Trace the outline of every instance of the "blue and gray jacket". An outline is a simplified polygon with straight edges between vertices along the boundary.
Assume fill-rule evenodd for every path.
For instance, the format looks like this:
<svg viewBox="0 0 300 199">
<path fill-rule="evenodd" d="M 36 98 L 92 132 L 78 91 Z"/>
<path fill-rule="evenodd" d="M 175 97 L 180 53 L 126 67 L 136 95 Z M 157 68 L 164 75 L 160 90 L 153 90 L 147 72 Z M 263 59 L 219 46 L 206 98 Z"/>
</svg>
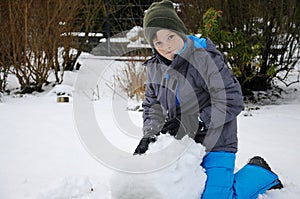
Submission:
<svg viewBox="0 0 300 199">
<path fill-rule="evenodd" d="M 144 134 L 152 132 L 159 132 L 166 121 L 176 117 L 181 119 L 180 120 L 185 134 L 193 135 L 198 130 L 199 118 L 203 121 L 208 129 L 205 135 L 205 139 L 203 143 L 209 151 L 224 151 L 237 152 L 237 116 L 243 108 L 243 98 L 240 85 L 239 83 L 225 63 L 223 55 L 218 51 L 213 43 L 208 39 L 192 36 L 188 36 L 185 42 L 183 50 L 175 56 L 174 61 L 169 61 L 165 59 L 157 53 L 150 59 L 145 62 L 147 69 L 147 77 L 145 98 L 143 102 L 143 128 Z"/>
</svg>

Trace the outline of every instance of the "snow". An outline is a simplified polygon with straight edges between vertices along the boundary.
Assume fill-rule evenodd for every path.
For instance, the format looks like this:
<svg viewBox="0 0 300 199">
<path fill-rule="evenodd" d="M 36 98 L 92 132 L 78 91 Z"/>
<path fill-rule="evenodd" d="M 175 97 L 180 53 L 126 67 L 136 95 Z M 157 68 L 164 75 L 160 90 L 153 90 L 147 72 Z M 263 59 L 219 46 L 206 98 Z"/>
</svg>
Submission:
<svg viewBox="0 0 300 199">
<path fill-rule="evenodd" d="M 126 35 L 130 42 L 127 46 L 127 48 L 151 48 L 151 46 L 145 42 L 145 38 L 140 35 L 143 35 L 143 28 L 139 26 L 135 26 L 130 30 L 129 31 Z"/>
<path fill-rule="evenodd" d="M 129 40 L 139 37 L 139 33 L 143 31 L 142 27 L 138 26 L 136 26 L 132 28 L 126 35 L 126 36 Z"/>
<path fill-rule="evenodd" d="M 48 86 L 45 92 L 28 95 L 14 95 L 4 96 L 4 100 L 0 105 L 0 123 L 1 127 L 0 140 L 0 198 L 7 199 L 44 199 L 65 198 L 92 199 L 101 198 L 105 199 L 122 198 L 185 198 L 189 199 L 198 198 L 203 188 L 205 181 L 204 172 L 200 165 L 204 152 L 202 146 L 194 143 L 188 138 L 181 141 L 177 141 L 167 136 L 159 137 L 158 141 L 150 146 L 150 150 L 147 155 L 137 156 L 131 155 L 138 143 L 141 136 L 142 112 L 125 110 L 128 104 L 133 105 L 131 100 L 124 100 L 124 96 L 120 93 L 114 93 L 109 87 L 114 85 L 112 75 L 120 64 L 111 60 L 90 59 L 86 54 L 84 59 L 79 60 L 82 66 L 79 72 L 66 72 L 63 84 L 55 87 Z M 300 127 L 300 85 L 296 84 L 289 88 L 285 88 L 286 92 L 282 93 L 282 97 L 272 101 L 267 105 L 259 105 L 247 104 L 247 108 L 238 116 L 239 142 L 239 149 L 236 162 L 236 171 L 244 166 L 249 159 L 256 155 L 262 155 L 279 176 L 285 187 L 281 190 L 272 190 L 258 197 L 262 199 L 295 199 L 300 197 L 300 175 L 298 171 L 300 143 L 299 131 Z M 92 132 L 82 132 L 80 124 L 88 125 L 94 121 L 98 123 L 97 127 L 115 150 L 110 150 L 99 144 L 93 147 L 86 143 L 85 136 Z M 78 90 L 78 85 L 87 87 L 84 100 L 90 103 L 92 108 L 92 112 L 78 111 Z M 128 163 L 127 171 L 120 165 L 108 165 L 99 155 L 105 154 L 113 159 L 113 163 Z M 159 159 L 158 164 L 149 165 L 148 170 L 142 170 L 143 164 L 148 163 L 147 157 L 151 157 Z M 86 69 L 96 76 L 77 85 Z M 61 94 L 70 97 L 70 103 L 57 103 L 57 97 Z M 9 77 L 9 83 L 10 89 L 18 87 L 17 82 L 13 77 Z M 176 147 L 183 149 L 184 153 L 178 154 L 170 154 L 171 149 Z M 99 100 L 93 97 L 96 88 L 98 84 Z M 130 124 L 130 129 L 135 129 L 128 133 L 125 128 L 126 124 Z M 95 152 L 96 149 L 102 149 L 103 154 Z M 95 138 L 93 143 L 103 143 Z M 113 156 L 117 150 L 120 156 Z M 130 160 L 136 164 L 131 165 Z M 102 77 L 96 81 L 93 79 Z"/>
<path fill-rule="evenodd" d="M 185 198 L 199 199 L 204 188 L 206 177 L 204 170 L 200 165 L 203 157 L 205 154 L 205 149 L 202 145 L 191 142 L 192 143 L 184 154 L 173 164 L 163 169 L 160 169 L 154 172 L 146 173 L 142 175 L 132 175 L 115 172 L 112 176 L 110 183 L 112 197 L 120 199 L 145 198 L 158 199 L 166 198 L 179 199 Z M 189 141 L 190 137 L 186 137 L 181 141 L 174 141 L 173 136 L 161 135 L 155 143 L 151 143 L 147 152 L 146 155 L 160 151 L 165 147 L 167 143 L 175 142 L 175 148 L 180 147 L 185 141 Z M 135 157 L 139 159 L 141 157 L 137 156 Z M 198 186 L 191 186 L 196 185 Z"/>
<path fill-rule="evenodd" d="M 93 191 L 92 185 L 88 177 L 84 176 L 82 177 L 72 176 L 74 177 L 69 177 L 65 178 L 55 186 L 48 191 L 41 192 L 38 197 L 39 199 L 56 198 L 76 198 L 85 196 L 89 194 Z"/>
</svg>

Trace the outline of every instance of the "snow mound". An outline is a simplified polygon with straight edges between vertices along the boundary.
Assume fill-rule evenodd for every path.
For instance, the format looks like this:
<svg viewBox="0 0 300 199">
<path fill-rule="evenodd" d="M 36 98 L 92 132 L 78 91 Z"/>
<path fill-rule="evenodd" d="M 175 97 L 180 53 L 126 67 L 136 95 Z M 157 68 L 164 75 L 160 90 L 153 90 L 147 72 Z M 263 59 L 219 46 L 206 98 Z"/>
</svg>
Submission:
<svg viewBox="0 0 300 199">
<path fill-rule="evenodd" d="M 74 89 L 75 91 L 74 87 L 67 85 L 56 85 L 53 89 L 48 92 L 47 96 L 67 96 L 72 97 L 73 95 Z"/>
<path fill-rule="evenodd" d="M 141 34 L 143 30 L 140 26 L 136 26 L 132 28 L 126 35 L 126 37 L 130 40 L 136 41 L 135 40 L 137 39 L 139 39 L 137 38 L 143 34 Z"/>
<path fill-rule="evenodd" d="M 117 199 L 170 199 L 168 198 L 177 199 L 199 199 L 204 189 L 206 179 L 206 175 L 204 169 L 200 165 L 205 154 L 205 149 L 202 145 L 193 143 L 181 157 L 171 165 L 163 169 L 154 172 L 143 174 L 128 174 L 116 172 L 112 175 L 110 182 L 110 186 L 112 198 Z M 161 135 L 156 142 L 149 145 L 149 149 L 146 154 L 159 151 L 171 142 L 174 142 L 174 137 L 166 135 Z M 176 140 L 174 144 L 180 145 L 182 144 L 181 140 Z M 192 139 L 187 136 L 182 139 Z"/>
<path fill-rule="evenodd" d="M 56 199 L 54 198 L 64 199 L 77 198 L 84 197 L 90 195 L 93 190 L 92 185 L 88 177 L 86 176 L 69 176 L 71 177 L 66 177 L 61 180 L 61 181 L 56 183 L 54 187 L 47 189 L 49 190 L 41 191 L 39 194 L 37 198 L 40 199 Z"/>
</svg>

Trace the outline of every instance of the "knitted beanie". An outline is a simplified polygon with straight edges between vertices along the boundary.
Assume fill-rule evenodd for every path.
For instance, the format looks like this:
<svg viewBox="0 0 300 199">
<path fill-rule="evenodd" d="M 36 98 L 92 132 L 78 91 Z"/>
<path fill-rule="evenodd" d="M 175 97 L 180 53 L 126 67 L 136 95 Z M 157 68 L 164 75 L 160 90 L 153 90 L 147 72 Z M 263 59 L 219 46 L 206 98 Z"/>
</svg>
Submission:
<svg viewBox="0 0 300 199">
<path fill-rule="evenodd" d="M 152 40 L 154 37 L 157 31 L 161 29 L 168 29 L 177 33 L 178 34 L 185 40 L 187 32 L 187 30 L 183 22 L 182 21 L 178 16 L 175 10 L 172 2 L 168 0 L 163 0 L 161 1 L 152 3 L 148 10 L 146 12 L 143 21 L 144 34 L 146 39 L 149 44 L 153 47 Z"/>
</svg>

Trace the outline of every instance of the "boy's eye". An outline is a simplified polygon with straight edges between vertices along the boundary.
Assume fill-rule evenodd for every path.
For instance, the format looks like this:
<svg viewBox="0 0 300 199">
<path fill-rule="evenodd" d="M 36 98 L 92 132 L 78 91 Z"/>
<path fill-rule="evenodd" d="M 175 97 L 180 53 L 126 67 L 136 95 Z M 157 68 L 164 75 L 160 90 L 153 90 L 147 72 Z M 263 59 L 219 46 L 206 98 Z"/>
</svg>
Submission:
<svg viewBox="0 0 300 199">
<path fill-rule="evenodd" d="M 155 42 L 154 45 L 156 46 L 160 46 L 161 44 L 161 42 L 159 41 L 157 42 Z"/>
<path fill-rule="evenodd" d="M 175 35 L 171 34 L 173 35 L 169 35 L 168 38 L 168 40 L 172 40 L 173 39 Z"/>
</svg>

